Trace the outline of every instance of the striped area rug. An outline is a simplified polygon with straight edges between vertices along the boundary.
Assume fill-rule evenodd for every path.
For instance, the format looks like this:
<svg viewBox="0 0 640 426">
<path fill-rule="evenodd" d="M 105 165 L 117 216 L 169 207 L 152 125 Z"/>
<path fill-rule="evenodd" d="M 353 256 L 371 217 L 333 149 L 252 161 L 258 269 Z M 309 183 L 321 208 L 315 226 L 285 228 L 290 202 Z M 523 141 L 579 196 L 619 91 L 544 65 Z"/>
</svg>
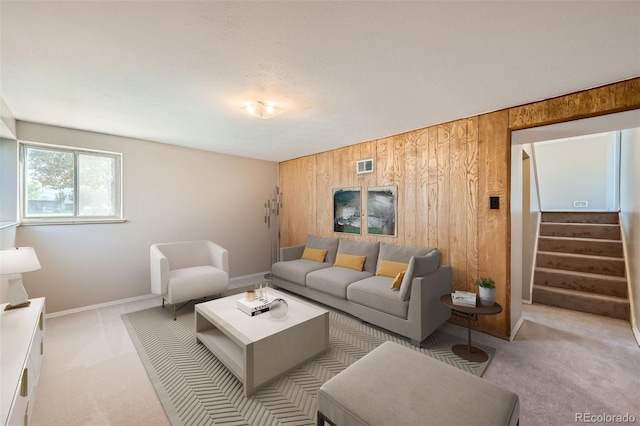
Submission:
<svg viewBox="0 0 640 426">
<path fill-rule="evenodd" d="M 316 393 L 322 384 L 373 349 L 387 340 L 418 350 L 429 356 L 481 377 L 496 349 L 473 342 L 490 355 L 489 361 L 482 363 L 473 363 L 458 358 L 450 349 L 453 344 L 466 343 L 462 339 L 437 330 L 425 341 L 420 349 L 414 347 L 404 338 L 364 323 L 347 315 L 330 310 L 330 350 L 262 389 L 249 398 L 244 397 L 242 385 L 226 367 L 201 344 L 197 344 L 195 338 L 193 304 L 189 304 L 179 312 L 177 321 L 172 321 L 172 306 L 165 308 L 158 307 L 123 315 L 123 320 L 128 329 L 135 346 L 170 420 L 173 425 L 316 425 Z"/>
</svg>

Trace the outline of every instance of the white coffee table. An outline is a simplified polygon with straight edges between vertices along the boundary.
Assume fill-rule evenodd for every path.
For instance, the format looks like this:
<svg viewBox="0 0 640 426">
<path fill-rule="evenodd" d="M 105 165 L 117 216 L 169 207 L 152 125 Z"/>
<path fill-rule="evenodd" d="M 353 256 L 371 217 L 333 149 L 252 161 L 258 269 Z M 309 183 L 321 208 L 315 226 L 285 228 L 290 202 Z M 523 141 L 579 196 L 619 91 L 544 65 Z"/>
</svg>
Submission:
<svg viewBox="0 0 640 426">
<path fill-rule="evenodd" d="M 268 294 L 287 300 L 288 312 L 283 318 L 277 319 L 267 312 L 251 317 L 236 307 L 236 300 L 244 297 L 244 293 L 198 304 L 195 307 L 196 340 L 204 345 L 243 383 L 245 395 L 249 396 L 261 387 L 321 353 L 329 348 L 329 312 L 326 310 L 279 291 L 269 288 Z"/>
</svg>

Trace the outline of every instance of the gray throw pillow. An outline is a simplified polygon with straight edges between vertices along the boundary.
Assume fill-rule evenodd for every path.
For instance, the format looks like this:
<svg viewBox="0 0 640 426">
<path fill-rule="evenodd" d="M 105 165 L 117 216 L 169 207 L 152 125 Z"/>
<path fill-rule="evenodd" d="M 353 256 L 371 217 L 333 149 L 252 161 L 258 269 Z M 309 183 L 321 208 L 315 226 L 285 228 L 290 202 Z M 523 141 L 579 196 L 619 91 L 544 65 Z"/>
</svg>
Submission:
<svg viewBox="0 0 640 426">
<path fill-rule="evenodd" d="M 313 248 L 314 249 L 327 250 L 324 262 L 333 264 L 335 263 L 339 240 L 338 238 L 326 238 L 308 235 L 305 247 Z"/>
<path fill-rule="evenodd" d="M 380 242 L 369 242 L 355 241 L 343 239 L 339 239 L 338 252 L 346 254 L 366 257 L 363 270 L 375 275 Z"/>
<path fill-rule="evenodd" d="M 409 265 L 402 282 L 399 296 L 402 301 L 407 301 L 411 293 L 411 287 L 413 278 L 418 277 L 425 276 L 435 271 L 439 266 L 441 255 L 438 250 L 434 250 L 424 256 L 415 256 L 411 258 Z"/>
</svg>

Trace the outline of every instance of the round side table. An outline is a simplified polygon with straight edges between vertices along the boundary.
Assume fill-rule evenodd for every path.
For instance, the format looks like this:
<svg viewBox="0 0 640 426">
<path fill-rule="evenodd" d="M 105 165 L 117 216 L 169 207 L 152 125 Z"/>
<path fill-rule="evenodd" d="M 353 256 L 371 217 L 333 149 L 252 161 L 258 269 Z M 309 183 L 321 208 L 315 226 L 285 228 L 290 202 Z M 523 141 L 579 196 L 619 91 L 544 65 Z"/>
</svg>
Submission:
<svg viewBox="0 0 640 426">
<path fill-rule="evenodd" d="M 485 352 L 471 344 L 471 320 L 477 320 L 477 315 L 494 315 L 502 312 L 502 306 L 494 302 L 494 306 L 485 306 L 479 304 L 479 298 L 477 298 L 476 307 L 454 305 L 451 298 L 451 294 L 446 294 L 440 297 L 440 302 L 454 311 L 459 315 L 467 318 L 468 336 L 468 341 L 467 345 L 463 345 L 459 344 L 452 347 L 452 351 L 461 358 L 473 362 L 484 362 L 488 360 L 489 356 Z"/>
</svg>

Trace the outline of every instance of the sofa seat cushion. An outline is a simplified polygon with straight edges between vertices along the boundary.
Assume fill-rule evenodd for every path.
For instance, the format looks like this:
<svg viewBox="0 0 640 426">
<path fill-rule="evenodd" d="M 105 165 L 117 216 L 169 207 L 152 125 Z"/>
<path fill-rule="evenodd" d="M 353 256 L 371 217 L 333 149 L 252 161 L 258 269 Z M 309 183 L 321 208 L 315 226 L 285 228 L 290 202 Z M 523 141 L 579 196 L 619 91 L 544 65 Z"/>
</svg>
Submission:
<svg viewBox="0 0 640 426">
<path fill-rule="evenodd" d="M 330 263 L 325 262 L 321 263 L 316 261 L 304 259 L 299 259 L 295 260 L 278 262 L 272 265 L 272 274 L 277 277 L 300 285 L 305 286 L 306 278 L 309 273 L 334 266 Z"/>
<path fill-rule="evenodd" d="M 221 292 L 227 289 L 228 285 L 228 275 L 224 270 L 211 266 L 195 266 L 169 271 L 169 278 L 167 299 L 177 303 L 203 297 L 203 294 L 208 295 L 213 295 Z"/>
<path fill-rule="evenodd" d="M 352 283 L 347 289 L 347 299 L 352 302 L 401 318 L 406 319 L 408 313 L 409 301 L 402 301 L 398 291 L 391 290 L 391 285 L 394 279 L 383 276 L 374 276 L 357 282 Z"/>
<path fill-rule="evenodd" d="M 354 282 L 371 277 L 373 275 L 366 271 L 357 271 L 353 269 L 341 267 L 333 267 L 315 271 L 308 274 L 306 283 L 307 287 L 338 297 L 343 299 L 347 299 L 347 287 Z"/>
</svg>

